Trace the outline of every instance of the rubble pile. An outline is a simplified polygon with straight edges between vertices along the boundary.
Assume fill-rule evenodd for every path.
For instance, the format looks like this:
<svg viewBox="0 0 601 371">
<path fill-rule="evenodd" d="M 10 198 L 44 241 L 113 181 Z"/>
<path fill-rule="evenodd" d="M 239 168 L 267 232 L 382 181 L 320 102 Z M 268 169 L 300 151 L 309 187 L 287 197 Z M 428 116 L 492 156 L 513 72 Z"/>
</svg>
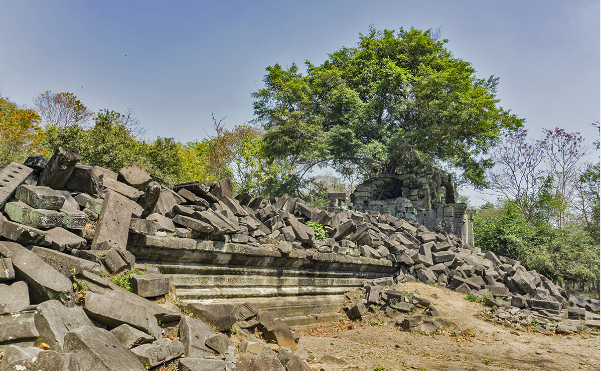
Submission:
<svg viewBox="0 0 601 371">
<path fill-rule="evenodd" d="M 383 281 L 398 284 L 405 280 L 416 280 L 490 298 L 498 309 L 516 315 L 525 309 L 539 316 L 561 316 L 570 305 L 584 313 L 584 326 L 598 326 L 598 316 L 592 318 L 590 313 L 599 313 L 599 301 L 561 289 L 536 271 L 529 271 L 512 259 L 476 252 L 444 228 L 431 230 L 415 221 L 372 210 L 362 212 L 340 208 L 342 194 L 331 194 L 331 208 L 320 210 L 287 195 L 270 199 L 242 194 L 234 196 L 231 178 L 208 184 L 200 182 L 179 184 L 170 189 L 155 182 L 139 164 L 133 163 L 116 173 L 100 167 L 80 164 L 77 149 L 60 147 L 48 161 L 41 157 L 29 157 L 24 164 L 12 163 L 0 171 L 0 345 L 4 352 L 0 370 L 23 367 L 59 370 L 93 369 L 116 370 L 154 367 L 178 358 L 180 370 L 216 370 L 221 369 L 252 370 L 260 363 L 262 370 L 303 370 L 308 368 L 294 353 L 297 339 L 276 313 L 257 311 L 253 305 L 211 304 L 190 306 L 194 319 L 154 302 L 170 292 L 170 280 L 155 267 L 138 264 L 127 246 L 144 246 L 144 239 L 162 237 L 176 248 L 178 241 L 193 239 L 271 248 L 283 257 L 305 250 L 307 260 L 315 253 L 380 260 L 398 268 L 397 275 Z M 392 314 L 396 312 L 412 313 L 417 306 L 433 316 L 434 308 L 423 299 L 406 295 L 395 286 L 383 289 L 381 281 L 370 281 L 366 284 L 367 298 L 346 308 L 350 319 L 360 318 L 370 306 L 380 306 Z M 445 321 L 411 319 L 400 327 L 412 330 L 428 331 Z M 105 277 L 132 269 L 139 273 L 130 275 L 131 293 Z M 277 353 L 250 332 L 255 332 L 283 349 Z M 234 331 L 242 339 L 237 348 L 229 337 Z M 173 324 L 177 330 L 171 335 L 165 335 L 166 324 Z M 43 343 L 45 349 L 31 347 Z"/>
</svg>

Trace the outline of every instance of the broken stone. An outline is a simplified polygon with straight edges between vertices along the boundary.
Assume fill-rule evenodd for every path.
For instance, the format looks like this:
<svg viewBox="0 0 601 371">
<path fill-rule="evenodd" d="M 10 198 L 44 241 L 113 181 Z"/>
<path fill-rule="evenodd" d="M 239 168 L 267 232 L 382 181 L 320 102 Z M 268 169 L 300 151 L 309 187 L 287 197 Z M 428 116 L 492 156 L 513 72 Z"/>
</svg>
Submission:
<svg viewBox="0 0 601 371">
<path fill-rule="evenodd" d="M 196 317 L 211 324 L 219 331 L 229 331 L 234 324 L 238 321 L 240 311 L 237 305 L 229 304 L 208 304 L 190 303 L 187 307 Z"/>
<path fill-rule="evenodd" d="M 119 343 L 128 349 L 143 344 L 152 343 L 155 338 L 149 335 L 126 324 L 123 324 L 109 331 L 118 339 Z"/>
<path fill-rule="evenodd" d="M 421 331 L 428 334 L 434 334 L 440 328 L 440 324 L 434 319 L 427 318 L 421 323 L 420 327 Z"/>
<path fill-rule="evenodd" d="M 84 259 L 78 257 L 42 247 L 34 246 L 31 250 L 33 253 L 64 276 L 68 278 L 72 277 L 73 275 L 80 274 L 85 270 L 101 275 L 107 273 L 106 269 L 99 263 Z"/>
<path fill-rule="evenodd" d="M 0 314 L 13 313 L 22 311 L 30 305 L 28 288 L 26 282 L 18 281 L 9 286 L 9 285 L 0 284 Z"/>
<path fill-rule="evenodd" d="M 4 256 L 12 259 L 16 278 L 26 281 L 30 289 L 31 300 L 35 303 L 39 303 L 47 300 L 58 299 L 65 305 L 72 307 L 74 303 L 74 299 L 73 288 L 70 280 L 54 269 L 35 254 L 16 243 L 5 241 L 0 241 L 0 254 Z"/>
<path fill-rule="evenodd" d="M 86 326 L 94 326 L 81 307 L 68 308 L 63 305 L 57 300 L 49 300 L 38 305 L 38 311 L 35 315 L 35 323 L 40 335 L 40 341 L 49 345 L 52 350 L 63 351 L 64 341 L 64 337 L 69 331 Z"/>
<path fill-rule="evenodd" d="M 115 192 L 110 192 L 105 198 L 102 206 L 102 210 L 96 227 L 96 231 L 91 246 L 91 250 L 108 250 L 115 248 L 125 250 L 127 242 L 132 211 L 131 207 L 127 199 L 123 196 Z"/>
<path fill-rule="evenodd" d="M 102 181 L 109 178 L 116 179 L 117 174 L 107 169 L 96 166 L 88 166 L 80 164 L 77 164 L 74 168 L 72 173 L 65 185 L 66 189 L 77 192 L 81 192 L 89 194 L 98 194 L 102 189 Z"/>
<path fill-rule="evenodd" d="M 215 330 L 203 321 L 185 316 L 181 318 L 179 326 L 179 333 L 180 341 L 184 344 L 184 348 L 186 357 L 197 358 L 214 355 L 214 351 L 206 346 L 205 343 L 207 339 L 215 335 Z"/>
<path fill-rule="evenodd" d="M 171 340 L 164 338 L 162 338 L 150 344 L 144 344 L 131 349 L 131 351 L 141 362 L 144 366 L 154 367 L 160 364 L 171 360 L 182 355 L 184 352 L 184 345 L 178 340 Z"/>
<path fill-rule="evenodd" d="M 108 271 L 114 274 L 118 273 L 125 269 L 131 269 L 135 263 L 135 258 L 127 251 L 114 248 L 109 250 L 104 251 L 105 253 L 102 258 L 102 261 L 106 267 Z"/>
<path fill-rule="evenodd" d="M 12 262 L 13 261 L 9 258 L 0 258 L 0 282 L 3 281 L 11 280 L 15 278 L 15 274 Z"/>
<path fill-rule="evenodd" d="M 77 357 L 71 353 L 61 353 L 51 350 L 44 350 L 37 348 L 21 348 L 14 346 L 9 346 L 7 349 L 3 358 L 2 370 L 25 370 L 48 371 L 80 371 Z"/>
<path fill-rule="evenodd" d="M 178 366 L 179 371 L 226 371 L 233 370 L 235 365 L 231 362 L 216 359 L 198 358 L 180 358 Z"/>
<path fill-rule="evenodd" d="M 91 327 L 82 327 L 68 332 L 64 339 L 64 350 L 73 353 L 77 355 L 81 370 L 95 370 L 118 371 L 126 370 L 131 371 L 145 371 L 145 368 L 135 355 L 126 348 L 120 344 L 116 337 L 107 330 Z"/>
<path fill-rule="evenodd" d="M 175 232 L 175 227 L 173 221 L 169 218 L 160 214 L 156 213 L 147 216 L 146 219 L 152 221 L 156 222 L 157 226 L 157 231 L 174 232 Z"/>
<path fill-rule="evenodd" d="M 346 313 L 350 320 L 354 320 L 361 319 L 367 310 L 367 309 L 364 303 L 360 302 L 358 302 L 349 309 Z"/>
<path fill-rule="evenodd" d="M 50 247 L 55 250 L 60 251 L 70 251 L 74 249 L 82 249 L 86 246 L 87 242 L 84 238 L 80 237 L 73 233 L 67 230 L 60 227 L 56 227 L 49 230 L 47 232 L 49 236 L 52 243 Z"/>
<path fill-rule="evenodd" d="M 132 233 L 147 235 L 156 235 L 158 231 L 157 224 L 153 221 L 145 219 L 132 218 L 130 221 L 129 230 Z"/>
<path fill-rule="evenodd" d="M 233 344 L 229 337 L 225 335 L 220 333 L 210 337 L 205 341 L 205 345 L 216 352 L 217 354 L 224 355 L 227 351 L 229 346 L 233 346 Z"/>
<path fill-rule="evenodd" d="M 248 353 L 240 354 L 236 363 L 236 370 L 255 371 L 287 371 L 277 357 L 277 356 L 270 348 L 265 348 L 261 354 L 256 355 Z"/>
<path fill-rule="evenodd" d="M 9 314 L 0 316 L 0 345 L 8 343 L 30 341 L 35 340 L 39 335 L 34 322 L 34 313 L 29 313 L 20 313 L 15 315 Z"/>
<path fill-rule="evenodd" d="M 36 228 L 51 228 L 61 226 L 63 221 L 64 216 L 60 213 L 53 210 L 35 209 L 24 203 L 19 201 L 20 202 L 9 202 L 5 204 L 4 211 L 6 214 L 12 221 L 30 226 Z"/>
<path fill-rule="evenodd" d="M 8 240 L 16 242 L 25 245 L 51 246 L 52 241 L 47 231 L 43 231 L 36 228 L 24 225 L 14 222 L 5 219 L 0 226 L 0 234 Z"/>
<path fill-rule="evenodd" d="M 214 226 L 210 224 L 195 218 L 190 217 L 181 215 L 176 215 L 173 219 L 173 223 L 189 228 L 195 232 L 204 233 L 210 233 L 215 230 Z"/>
<path fill-rule="evenodd" d="M 7 201 L 15 194 L 16 190 L 32 173 L 33 169 L 15 162 L 11 162 L 8 166 L 0 170 L 0 209 L 2 209 Z"/>
<path fill-rule="evenodd" d="M 287 371 L 311 371 L 311 368 L 298 356 L 292 352 L 288 350 L 284 349 L 280 349 L 277 354 L 278 358 Z"/>
<path fill-rule="evenodd" d="M 47 186 L 53 189 L 63 189 L 74 169 L 76 164 L 80 160 L 80 155 L 78 149 L 67 147 L 59 147 L 50 159 L 47 165 L 40 175 L 38 182 L 38 185 L 43 186 Z"/>
<path fill-rule="evenodd" d="M 108 178 L 104 178 L 102 183 L 104 188 L 108 190 L 116 192 L 126 197 L 131 200 L 136 201 L 144 193 L 137 189 L 119 181 L 114 179 Z"/>
<path fill-rule="evenodd" d="M 155 297 L 164 295 L 169 292 L 169 277 L 164 275 L 156 274 L 146 274 L 142 275 L 130 275 L 130 282 L 132 286 L 133 292 L 140 296 L 145 297 Z"/>
<path fill-rule="evenodd" d="M 48 187 L 28 185 L 21 185 L 16 189 L 15 196 L 18 200 L 36 209 L 58 210 L 62 208 L 65 201 L 64 196 L 58 192 Z"/>
<path fill-rule="evenodd" d="M 125 183 L 126 184 L 139 190 L 143 190 L 152 180 L 152 178 L 138 162 L 134 162 L 129 165 L 121 169 L 119 172 L 117 180 Z"/>
</svg>

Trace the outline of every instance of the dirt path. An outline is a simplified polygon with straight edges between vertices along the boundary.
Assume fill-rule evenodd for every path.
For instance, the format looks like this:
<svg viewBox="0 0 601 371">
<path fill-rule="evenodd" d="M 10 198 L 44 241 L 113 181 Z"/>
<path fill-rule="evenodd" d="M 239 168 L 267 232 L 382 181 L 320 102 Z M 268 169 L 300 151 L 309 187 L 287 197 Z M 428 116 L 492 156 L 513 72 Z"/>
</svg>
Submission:
<svg viewBox="0 0 601 371">
<path fill-rule="evenodd" d="M 393 326 L 398 317 L 383 324 L 381 313 L 357 323 L 346 320 L 314 326 L 300 327 L 295 330 L 302 336 L 298 348 L 308 350 L 315 358 L 308 363 L 313 370 L 337 371 L 342 370 L 378 371 L 415 370 L 444 370 L 449 366 L 478 370 L 600 370 L 600 340 L 598 335 L 547 336 L 540 333 L 516 332 L 509 328 L 479 319 L 474 315 L 484 309 L 483 305 L 465 300 L 463 294 L 418 283 L 405 283 L 403 289 L 431 300 L 439 312 L 439 316 L 453 321 L 453 325 L 442 334 L 425 335 L 400 331 Z"/>
</svg>

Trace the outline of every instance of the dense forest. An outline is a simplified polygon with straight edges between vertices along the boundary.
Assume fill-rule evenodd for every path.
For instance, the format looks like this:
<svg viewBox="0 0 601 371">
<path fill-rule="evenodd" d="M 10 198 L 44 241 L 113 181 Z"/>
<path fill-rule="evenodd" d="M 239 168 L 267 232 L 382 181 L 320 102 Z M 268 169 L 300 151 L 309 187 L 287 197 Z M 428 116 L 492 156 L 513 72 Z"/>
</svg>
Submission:
<svg viewBox="0 0 601 371">
<path fill-rule="evenodd" d="M 235 180 L 235 191 L 271 197 L 287 193 L 321 207 L 327 205 L 327 192 L 350 191 L 359 181 L 384 173 L 403 172 L 419 163 L 453 170 L 459 181 L 496 191 L 499 196 L 497 202 L 484 205 L 477 212 L 474 224 L 476 246 L 522 261 L 528 269 L 535 269 L 556 281 L 572 285 L 577 282 L 581 289 L 599 290 L 599 162 L 586 162 L 586 154 L 599 150 L 599 141 L 589 146 L 580 135 L 560 128 L 545 130 L 538 139 L 523 128 L 524 121 L 500 106 L 495 95 L 498 77 L 477 78 L 470 63 L 454 57 L 437 35 L 416 29 L 395 31 L 371 29 L 354 47 L 344 47 L 334 52 L 319 66 L 307 61 L 304 74 L 294 63 L 287 70 L 277 65 L 266 67 L 265 87 L 254 93 L 255 120 L 226 130 L 223 120 L 212 118 L 213 134 L 206 138 L 183 143 L 170 138 L 145 139 L 143 126 L 131 111 L 120 113 L 106 108 L 94 113 L 72 93 L 46 91 L 34 98 L 34 108 L 21 107 L 7 98 L 0 96 L 0 167 L 33 155 L 50 156 L 59 145 L 79 148 L 82 162 L 116 171 L 136 160 L 158 181 L 166 185 L 199 180 L 207 182 L 230 176 Z M 314 169 L 333 168 L 338 176 L 315 175 Z"/>
</svg>

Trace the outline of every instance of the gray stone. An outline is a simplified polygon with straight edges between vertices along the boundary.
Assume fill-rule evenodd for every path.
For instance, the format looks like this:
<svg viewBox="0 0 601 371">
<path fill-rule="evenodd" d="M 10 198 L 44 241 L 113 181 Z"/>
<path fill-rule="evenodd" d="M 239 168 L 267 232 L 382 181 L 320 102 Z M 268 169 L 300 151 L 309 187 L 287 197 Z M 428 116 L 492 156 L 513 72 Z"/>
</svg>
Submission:
<svg viewBox="0 0 601 371">
<path fill-rule="evenodd" d="M 208 223 L 195 218 L 190 217 L 181 215 L 176 215 L 173 219 L 173 223 L 189 228 L 193 231 L 201 233 L 210 233 L 215 230 L 214 226 Z"/>
<path fill-rule="evenodd" d="M 92 250 L 107 250 L 114 248 L 125 250 L 126 248 L 132 211 L 130 204 L 125 197 L 115 192 L 110 192 L 104 200 L 91 247 Z"/>
<path fill-rule="evenodd" d="M 24 162 L 23 164 L 35 170 L 42 172 L 48 163 L 48 160 L 46 159 L 42 156 L 29 156 Z"/>
<path fill-rule="evenodd" d="M 169 292 L 169 277 L 164 275 L 158 274 L 146 274 L 142 275 L 130 275 L 130 282 L 134 293 L 140 296 L 145 297 L 153 297 L 165 295 Z"/>
<path fill-rule="evenodd" d="M 164 362 L 167 362 L 177 357 L 181 356 L 184 352 L 184 345 L 178 340 L 171 341 L 170 339 L 162 338 L 150 344 L 144 344 L 131 349 L 131 351 L 141 362 L 145 366 L 154 367 Z"/>
<path fill-rule="evenodd" d="M 256 355 L 248 353 L 240 354 L 236 363 L 236 370 L 253 371 L 286 371 L 285 367 L 281 363 L 274 352 L 270 348 L 265 348 L 261 354 Z"/>
<path fill-rule="evenodd" d="M 58 211 L 63 215 L 63 219 L 62 226 L 63 228 L 74 229 L 84 229 L 89 219 L 88 215 L 84 212 L 77 210 L 68 210 L 64 208 Z"/>
<path fill-rule="evenodd" d="M 49 234 L 45 231 L 39 229 L 14 222 L 5 219 L 0 226 L 0 234 L 8 240 L 16 242 L 20 244 L 26 245 L 51 246 L 52 242 Z"/>
<path fill-rule="evenodd" d="M 420 232 L 422 233 L 418 233 L 417 237 L 423 244 L 436 241 L 436 236 L 434 233 L 428 232 Z"/>
<path fill-rule="evenodd" d="M 74 303 L 74 296 L 71 281 L 45 262 L 35 254 L 16 243 L 4 241 L 0 241 L 0 254 L 4 256 L 12 259 L 16 278 L 27 282 L 30 289 L 30 297 L 34 303 L 39 303 L 48 300 L 57 299 L 66 305 L 72 307 Z"/>
<path fill-rule="evenodd" d="M 497 297 L 506 297 L 510 296 L 510 292 L 508 288 L 503 286 L 490 285 L 486 285 L 485 288 L 487 290 L 494 296 Z"/>
<path fill-rule="evenodd" d="M 210 337 L 205 341 L 205 345 L 216 352 L 221 355 L 225 354 L 230 346 L 233 346 L 233 344 L 229 337 L 224 334 L 219 333 Z"/>
<path fill-rule="evenodd" d="M 160 186 L 156 200 L 155 204 L 150 204 L 150 207 L 144 209 L 144 215 L 148 215 L 154 213 L 158 213 L 162 215 L 167 215 L 173 208 L 176 204 L 180 204 L 184 202 L 184 199 L 176 193 L 166 187 Z M 154 182 L 151 182 L 147 188 L 153 185 Z"/>
<path fill-rule="evenodd" d="M 184 345 L 185 353 L 186 357 L 197 358 L 214 355 L 216 353 L 211 349 L 205 345 L 206 340 L 216 334 L 216 332 L 211 326 L 200 320 L 184 316 L 179 323 L 179 334 L 180 340 Z"/>
<path fill-rule="evenodd" d="M 435 264 L 442 263 L 453 260 L 455 258 L 455 254 L 454 252 L 446 251 L 439 251 L 441 252 L 436 252 L 432 253 L 432 257 L 433 261 Z"/>
<path fill-rule="evenodd" d="M 574 307 L 570 307 L 569 309 L 568 307 L 568 319 L 578 320 L 582 320 L 586 319 L 586 310 L 583 308 Z"/>
<path fill-rule="evenodd" d="M 143 344 L 152 343 L 155 338 L 149 335 L 126 324 L 123 324 L 109 331 L 118 339 L 119 343 L 128 349 Z"/>
<path fill-rule="evenodd" d="M 265 339 L 269 341 L 270 340 L 276 342 L 279 346 L 283 348 L 288 347 L 293 350 L 296 350 L 297 346 L 292 333 L 290 329 L 287 324 L 280 319 L 276 319 L 266 324 L 265 324 L 262 332 Z"/>
<path fill-rule="evenodd" d="M 527 299 L 527 303 L 529 307 L 535 310 L 547 310 L 547 311 L 551 310 L 557 312 L 561 311 L 561 304 L 558 302 L 551 301 L 545 300 Z"/>
<path fill-rule="evenodd" d="M 556 328 L 556 334 L 565 335 L 574 334 L 572 333 L 578 332 L 577 326 L 573 326 L 565 323 L 559 323 Z"/>
<path fill-rule="evenodd" d="M 242 207 L 238 202 L 238 201 L 227 196 L 223 196 L 220 201 L 231 210 L 234 214 L 235 215 L 239 217 L 244 217 L 248 215 L 248 214 Z"/>
<path fill-rule="evenodd" d="M 358 302 L 349 309 L 346 313 L 350 320 L 354 320 L 361 319 L 367 310 L 366 306 L 362 302 Z"/>
<path fill-rule="evenodd" d="M 55 250 L 60 251 L 70 251 L 74 249 L 82 249 L 86 247 L 87 242 L 84 238 L 80 237 L 73 233 L 65 229 L 60 227 L 56 227 L 49 230 L 47 232 L 49 236 L 52 243 L 50 247 Z"/>
<path fill-rule="evenodd" d="M 174 232 L 175 232 L 175 227 L 173 221 L 169 218 L 160 214 L 156 213 L 147 216 L 145 220 L 150 220 L 156 222 L 157 226 L 157 231 Z"/>
<path fill-rule="evenodd" d="M 108 178 L 103 178 L 102 184 L 105 189 L 116 192 L 126 197 L 131 200 L 136 201 L 144 193 L 137 189 L 119 181 L 114 179 Z"/>
<path fill-rule="evenodd" d="M 132 218 L 130 221 L 129 231 L 132 233 L 148 235 L 156 235 L 158 231 L 158 226 L 156 222 L 150 220 L 144 219 Z"/>
<path fill-rule="evenodd" d="M 59 212 L 53 210 L 35 209 L 24 203 L 19 201 L 20 202 L 9 202 L 5 204 L 4 211 L 6 214 L 12 221 L 30 226 L 36 228 L 51 228 L 61 226 L 63 221 L 64 216 Z"/>
<path fill-rule="evenodd" d="M 144 371 L 146 370 L 137 357 L 126 348 L 122 346 L 113 334 L 105 330 L 93 327 L 83 327 L 68 332 L 64 340 L 64 351 L 76 353 L 82 370 L 122 371 L 124 370 L 133 371 Z"/>
<path fill-rule="evenodd" d="M 231 304 L 210 304 L 190 303 L 187 307 L 196 317 L 211 324 L 219 331 L 229 331 L 234 324 L 238 321 L 240 310 L 238 306 Z"/>
<path fill-rule="evenodd" d="M 114 248 L 109 250 L 93 250 L 96 251 L 103 251 L 104 253 L 101 259 L 105 266 L 109 272 L 115 274 L 120 272 L 126 269 L 131 269 L 135 261 L 135 257 L 132 263 L 129 255 L 132 255 L 127 251 Z"/>
<path fill-rule="evenodd" d="M 511 299 L 511 304 L 514 308 L 515 307 L 522 309 L 526 307 L 527 303 L 526 298 L 523 297 L 518 295 L 514 295 Z"/>
<path fill-rule="evenodd" d="M 72 173 L 65 185 L 66 189 L 77 192 L 81 192 L 89 194 L 99 194 L 102 188 L 103 179 L 109 179 L 107 178 L 116 179 L 118 174 L 110 170 L 97 166 L 88 166 L 80 164 L 77 164 L 74 168 Z"/>
<path fill-rule="evenodd" d="M 101 213 L 102 209 L 103 200 L 99 198 L 86 193 L 81 193 L 73 197 L 82 208 L 87 209 L 98 215 Z"/>
<path fill-rule="evenodd" d="M 59 147 L 53 154 L 44 170 L 40 175 L 38 182 L 38 185 L 43 186 L 47 186 L 53 189 L 63 189 L 74 169 L 76 164 L 80 160 L 80 155 L 77 149 L 68 147 Z"/>
<path fill-rule="evenodd" d="M 194 212 L 193 217 L 211 226 L 214 230 L 212 233 L 217 236 L 218 235 L 233 233 L 235 233 L 239 230 L 227 218 L 223 217 L 219 214 L 209 210 L 205 211 L 199 212 Z"/>
<path fill-rule="evenodd" d="M 280 361 L 287 371 L 311 371 L 311 368 L 298 356 L 292 352 L 288 350 L 284 349 L 279 349 L 277 356 Z"/>
<path fill-rule="evenodd" d="M 0 258 L 0 282 L 14 279 L 15 278 L 15 274 L 12 262 L 13 261 L 9 258 Z"/>
<path fill-rule="evenodd" d="M 436 284 L 437 282 L 437 278 L 435 273 L 431 270 L 427 268 L 422 269 L 418 270 L 417 275 L 419 280 L 424 283 L 429 284 Z"/>
<path fill-rule="evenodd" d="M 45 186 L 21 185 L 16 189 L 15 196 L 16 198 L 35 209 L 39 209 L 58 210 L 62 208 L 65 201 L 64 196 L 57 191 Z"/>
<path fill-rule="evenodd" d="M 12 345 L 7 347 L 4 355 L 1 370 L 24 370 L 47 371 L 80 371 L 79 365 L 76 356 L 71 353 L 61 353 L 51 350 L 43 350 L 39 348 L 22 348 Z"/>
<path fill-rule="evenodd" d="M 383 291 L 382 287 L 379 285 L 368 286 L 369 292 L 368 290 L 367 301 L 368 305 L 380 303 L 380 299 L 382 295 Z"/>
<path fill-rule="evenodd" d="M 421 323 L 420 327 L 421 331 L 428 334 L 434 334 L 440 327 L 440 325 L 437 320 L 428 318 L 427 318 Z"/>
<path fill-rule="evenodd" d="M 178 367 L 179 371 L 227 371 L 232 370 L 231 363 L 223 360 L 202 358 L 180 358 Z"/>
<path fill-rule="evenodd" d="M 130 186 L 135 188 L 139 190 L 143 190 L 152 180 L 151 177 L 139 163 L 134 162 L 129 165 L 125 167 L 120 170 L 118 176 L 118 180 L 123 182 Z"/>
<path fill-rule="evenodd" d="M 64 337 L 69 331 L 86 326 L 93 326 L 92 321 L 87 317 L 82 308 L 78 307 L 70 308 L 65 307 L 58 300 L 49 300 L 38 305 L 38 311 L 35 315 L 35 323 L 36 327 L 39 332 L 41 341 L 49 345 L 51 350 L 63 351 L 64 341 Z"/>
<path fill-rule="evenodd" d="M 10 314 L 0 316 L 0 345 L 2 344 L 11 343 L 19 341 L 31 341 L 36 339 L 39 335 L 34 322 L 34 313 L 19 313 L 14 315 Z"/>
<path fill-rule="evenodd" d="M 0 314 L 12 313 L 19 312 L 28 307 L 30 304 L 28 288 L 26 282 L 18 281 L 9 286 L 9 285 L 0 284 Z"/>
<path fill-rule="evenodd" d="M 90 318 L 114 327 L 124 324 L 127 324 L 135 328 L 145 332 L 156 338 L 160 338 L 162 333 L 155 316 L 144 307 L 139 305 L 91 292 L 87 292 L 85 300 L 85 312 Z"/>
<path fill-rule="evenodd" d="M 106 270 L 101 264 L 74 256 L 46 248 L 37 246 L 34 246 L 31 250 L 33 253 L 64 276 L 68 278 L 72 277 L 75 274 L 81 274 L 85 269 L 99 275 L 108 273 Z"/>
<path fill-rule="evenodd" d="M 0 210 L 4 207 L 5 203 L 14 195 L 16 190 L 28 177 L 33 171 L 33 169 L 15 162 L 11 162 L 8 166 L 0 170 Z"/>
</svg>

